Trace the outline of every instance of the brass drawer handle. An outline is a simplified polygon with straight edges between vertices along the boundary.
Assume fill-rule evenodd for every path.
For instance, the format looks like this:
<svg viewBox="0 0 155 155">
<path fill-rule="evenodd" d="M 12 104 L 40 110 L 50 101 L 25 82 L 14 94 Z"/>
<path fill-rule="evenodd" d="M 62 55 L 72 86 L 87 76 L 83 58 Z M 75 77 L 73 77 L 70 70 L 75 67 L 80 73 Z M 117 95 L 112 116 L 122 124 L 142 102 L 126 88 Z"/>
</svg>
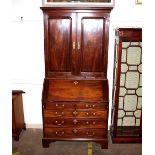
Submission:
<svg viewBox="0 0 155 155">
<path fill-rule="evenodd" d="M 77 129 L 73 129 L 73 133 L 76 134 L 77 134 L 78 130 Z"/>
<path fill-rule="evenodd" d="M 60 133 L 56 131 L 55 134 L 61 137 L 62 136 L 66 133 L 64 131 L 60 132 Z"/>
<path fill-rule="evenodd" d="M 61 105 L 57 104 L 55 106 L 60 109 L 62 109 L 64 106 L 64 104 Z"/>
<path fill-rule="evenodd" d="M 96 123 L 94 120 L 92 124 L 95 125 Z"/>
<path fill-rule="evenodd" d="M 86 108 L 89 108 L 89 106 L 90 105 L 86 104 Z"/>
<path fill-rule="evenodd" d="M 85 107 L 88 108 L 95 108 L 95 105 L 89 105 L 87 103 Z"/>
<path fill-rule="evenodd" d="M 59 112 L 61 113 L 56 112 L 55 113 L 58 117 L 62 117 L 64 114 L 64 112 Z"/>
<path fill-rule="evenodd" d="M 80 83 L 78 81 L 74 81 L 74 85 L 78 85 Z"/>
<path fill-rule="evenodd" d="M 89 116 L 89 113 L 87 111 L 86 115 Z"/>
<path fill-rule="evenodd" d="M 86 124 L 88 125 L 89 123 L 87 120 Z"/>
<path fill-rule="evenodd" d="M 97 124 L 96 123 L 94 120 L 92 123 L 91 121 L 92 125 L 93 125 Z M 86 124 L 89 125 L 90 124 L 89 121 L 86 121 Z"/>
<path fill-rule="evenodd" d="M 95 132 L 86 132 L 86 136 L 87 135 L 91 137 L 95 135 Z"/>
<path fill-rule="evenodd" d="M 92 113 L 86 112 L 87 117 L 88 116 L 92 115 L 93 116 L 97 115 L 96 114 L 95 112 Z"/>
<path fill-rule="evenodd" d="M 76 112 L 75 110 L 73 113 L 74 116 L 77 116 L 78 114 L 77 110 Z"/>
<path fill-rule="evenodd" d="M 60 126 L 64 124 L 64 122 L 63 120 L 60 124 L 58 121 L 55 121 L 56 125 Z"/>
</svg>

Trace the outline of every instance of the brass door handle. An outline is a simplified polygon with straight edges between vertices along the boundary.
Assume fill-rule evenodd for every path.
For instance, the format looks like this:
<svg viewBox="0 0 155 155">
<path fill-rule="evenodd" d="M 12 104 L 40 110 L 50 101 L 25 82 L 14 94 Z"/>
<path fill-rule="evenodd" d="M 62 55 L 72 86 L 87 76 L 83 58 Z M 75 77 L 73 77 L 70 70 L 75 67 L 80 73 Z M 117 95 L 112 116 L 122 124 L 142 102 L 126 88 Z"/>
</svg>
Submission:
<svg viewBox="0 0 155 155">
<path fill-rule="evenodd" d="M 74 41 L 73 40 L 72 47 L 73 45 L 73 50 L 75 50 L 76 48 L 76 42 Z M 80 42 L 77 42 L 77 48 L 79 51 L 80 49 Z"/>
<path fill-rule="evenodd" d="M 76 44 L 75 42 L 72 43 L 73 49 L 74 50 L 75 50 Z"/>
<path fill-rule="evenodd" d="M 80 50 L 80 42 L 78 42 L 78 50 Z"/>
</svg>

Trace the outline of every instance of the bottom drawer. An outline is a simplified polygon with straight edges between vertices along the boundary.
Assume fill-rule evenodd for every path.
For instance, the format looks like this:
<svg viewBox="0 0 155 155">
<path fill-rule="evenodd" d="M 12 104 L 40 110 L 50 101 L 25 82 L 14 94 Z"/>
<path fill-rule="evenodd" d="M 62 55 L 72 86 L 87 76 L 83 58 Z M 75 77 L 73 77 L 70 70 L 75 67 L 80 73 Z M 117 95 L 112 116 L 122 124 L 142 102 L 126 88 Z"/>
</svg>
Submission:
<svg viewBox="0 0 155 155">
<path fill-rule="evenodd" d="M 107 136 L 107 130 L 103 129 L 89 129 L 73 128 L 45 128 L 44 131 L 44 136 L 50 138 L 106 138 Z"/>
</svg>

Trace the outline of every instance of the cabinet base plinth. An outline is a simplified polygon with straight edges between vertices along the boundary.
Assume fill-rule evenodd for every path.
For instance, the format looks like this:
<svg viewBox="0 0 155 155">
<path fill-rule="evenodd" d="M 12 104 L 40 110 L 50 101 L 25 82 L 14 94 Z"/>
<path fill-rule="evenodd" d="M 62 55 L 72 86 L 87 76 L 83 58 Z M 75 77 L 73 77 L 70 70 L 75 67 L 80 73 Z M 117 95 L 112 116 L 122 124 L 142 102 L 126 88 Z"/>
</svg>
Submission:
<svg viewBox="0 0 155 155">
<path fill-rule="evenodd" d="M 112 142 L 115 143 L 142 143 L 142 138 L 136 137 L 112 137 Z"/>
<path fill-rule="evenodd" d="M 47 138 L 43 138 L 42 140 L 42 144 L 43 148 L 48 148 L 50 144 L 50 143 L 58 141 L 75 141 L 90 142 L 95 142 L 99 144 L 100 144 L 102 149 L 108 149 L 108 140 L 106 139 L 92 140 L 86 140 L 84 139 L 80 140 L 74 139 L 76 140 L 73 139 L 69 140 L 71 139 L 66 139 L 56 140 Z"/>
<path fill-rule="evenodd" d="M 111 137 L 112 143 L 142 143 L 142 137 L 137 137 L 135 136 L 136 137 L 132 136 L 122 136 L 124 135 L 120 136 L 113 136 L 112 132 L 111 134 Z"/>
</svg>

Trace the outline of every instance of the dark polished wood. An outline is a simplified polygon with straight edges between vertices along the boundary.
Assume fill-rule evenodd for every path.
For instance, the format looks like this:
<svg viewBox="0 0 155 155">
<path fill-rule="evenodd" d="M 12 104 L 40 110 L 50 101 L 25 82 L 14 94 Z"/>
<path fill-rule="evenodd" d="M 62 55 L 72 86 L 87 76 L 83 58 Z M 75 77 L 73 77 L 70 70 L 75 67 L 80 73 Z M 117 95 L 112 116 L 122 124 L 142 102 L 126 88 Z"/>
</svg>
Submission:
<svg viewBox="0 0 155 155">
<path fill-rule="evenodd" d="M 13 90 L 12 93 L 12 138 L 13 136 L 14 140 L 18 141 L 19 140 L 19 136 L 21 132 L 23 129 L 26 130 L 26 127 L 24 117 L 23 106 L 22 93 L 26 93 L 24 91 L 20 90 Z"/>
<path fill-rule="evenodd" d="M 95 124 L 96 129 L 97 128 L 105 128 L 106 130 L 107 126 L 107 115 L 106 115 L 101 119 L 96 118 L 98 117 L 94 118 L 91 118 L 90 116 L 89 120 L 86 118 L 76 118 L 72 117 L 66 118 L 68 117 L 64 118 L 54 118 L 50 116 L 46 116 L 46 115 L 45 113 L 44 120 L 44 124 L 45 122 L 44 126 L 47 127 L 66 127 L 70 126 L 68 127 L 73 128 L 75 127 L 75 124 L 77 128 L 81 127 L 82 128 L 93 128 Z"/>
<path fill-rule="evenodd" d="M 57 102 L 49 101 L 45 103 L 44 102 L 44 107 L 48 109 L 59 110 L 65 110 L 69 109 L 67 110 L 74 109 L 89 109 L 87 110 L 93 109 L 91 110 L 96 109 L 100 109 L 107 110 L 108 105 L 108 101 L 102 102 L 78 102 L 80 101 L 74 102 L 70 101 L 69 103 L 69 101 L 67 102 L 61 101 Z"/>
<path fill-rule="evenodd" d="M 50 116 L 55 118 L 74 117 L 72 116 L 76 117 L 85 118 L 86 116 L 89 120 L 90 117 L 95 117 L 99 118 L 102 117 L 106 117 L 107 119 L 107 111 L 102 111 L 104 110 L 97 111 L 96 109 L 94 110 L 85 110 L 81 109 L 83 110 L 76 110 L 68 111 L 58 110 L 60 111 L 56 110 L 57 111 L 47 110 L 45 112 L 45 117 L 48 116 L 46 117 Z"/>
<path fill-rule="evenodd" d="M 48 80 L 48 96 L 47 100 L 50 101 L 79 101 L 96 102 L 94 101 L 100 102 L 107 101 L 107 94 L 105 91 L 107 87 L 107 81 L 101 81 L 93 80 L 95 81 L 87 80 L 74 80 L 76 81 L 68 80 Z"/>
<path fill-rule="evenodd" d="M 63 139 L 64 138 L 87 138 L 85 139 L 94 138 L 105 138 L 107 137 L 107 133 L 106 130 L 101 128 L 102 129 L 84 128 L 79 128 L 75 127 L 77 128 L 45 128 L 44 131 L 45 132 L 44 135 L 46 137 L 54 139 L 59 138 Z"/>
<path fill-rule="evenodd" d="M 44 44 L 45 48 L 45 77 L 43 86 L 42 99 L 43 130 L 43 140 L 42 138 L 43 147 L 49 147 L 49 143 L 59 140 L 80 141 L 94 141 L 100 143 L 102 148 L 107 148 L 108 146 L 107 130 L 108 126 L 109 92 L 107 75 L 108 51 L 109 29 L 109 19 L 111 8 L 96 8 L 92 7 L 86 8 L 81 7 L 77 8 L 73 7 L 42 7 L 44 18 L 44 30 L 45 40 Z"/>
</svg>

